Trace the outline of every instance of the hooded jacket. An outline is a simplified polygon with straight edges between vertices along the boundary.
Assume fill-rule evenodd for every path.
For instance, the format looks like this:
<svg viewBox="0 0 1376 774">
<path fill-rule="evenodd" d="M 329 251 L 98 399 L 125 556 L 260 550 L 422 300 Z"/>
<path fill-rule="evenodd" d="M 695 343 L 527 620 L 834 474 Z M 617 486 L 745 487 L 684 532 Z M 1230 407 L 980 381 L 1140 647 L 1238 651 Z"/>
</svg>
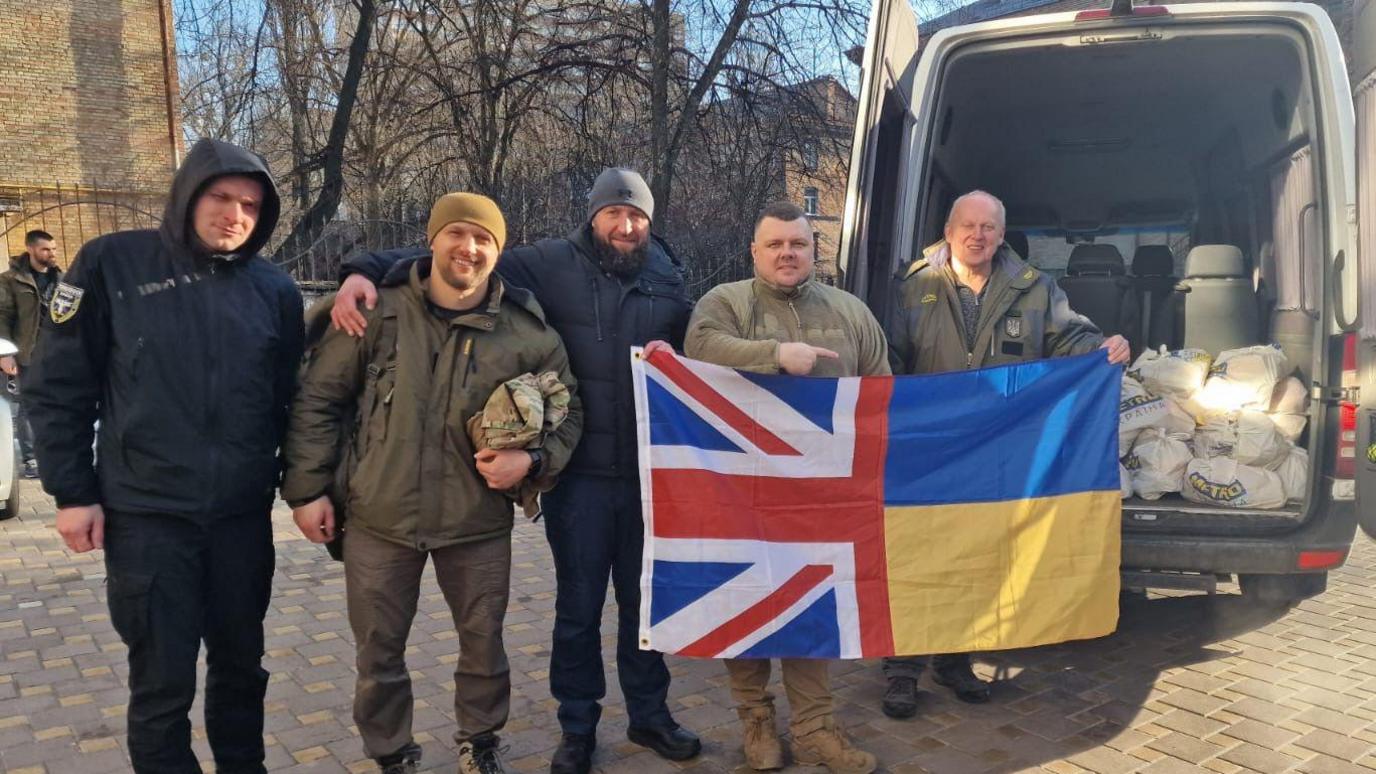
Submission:
<svg viewBox="0 0 1376 774">
<path fill-rule="evenodd" d="M 586 224 L 563 239 L 550 239 L 505 251 L 495 271 L 511 285 L 529 289 L 543 310 L 549 323 L 564 341 L 573 374 L 577 379 L 584 412 L 583 436 L 565 472 L 635 480 L 638 476 L 636 418 L 629 349 L 660 338 L 680 350 L 691 309 L 680 264 L 665 242 L 652 235 L 645 265 L 635 277 L 623 278 L 603 272 L 598 265 L 590 224 Z M 344 274 L 359 272 L 378 284 L 394 263 L 429 253 L 425 250 L 409 249 L 363 254 L 345 263 Z"/>
<path fill-rule="evenodd" d="M 31 360 L 38 333 L 41 317 L 46 310 L 48 302 L 43 297 L 27 253 L 12 257 L 9 270 L 0 275 L 0 339 L 9 340 L 18 347 L 17 361 L 21 368 L 27 368 Z M 51 285 L 47 293 L 51 294 L 62 277 L 62 273 L 55 265 L 46 272 Z"/>
<path fill-rule="evenodd" d="M 897 283 L 899 296 L 889 329 L 890 355 L 895 373 L 907 375 L 953 371 L 1087 353 L 1099 348 L 1104 336 L 1089 319 L 1072 311 L 1064 292 L 1052 278 L 1019 259 L 1007 245 L 1000 246 L 983 296 L 972 349 L 967 349 L 961 303 L 949 269 L 949 251 L 943 241 L 925 251 L 925 255 L 908 266 Z"/>
<path fill-rule="evenodd" d="M 291 278 L 257 254 L 273 233 L 279 213 L 278 194 L 265 162 L 258 155 L 228 143 L 202 139 L 192 148 L 174 178 L 161 228 L 108 234 L 85 244 L 56 292 L 31 366 L 22 379 L 43 483 L 60 507 L 96 504 L 118 511 L 179 515 L 199 521 L 270 508 L 281 471 L 278 456 L 302 351 L 304 321 L 301 297 Z M 228 175 L 250 176 L 263 184 L 264 196 L 255 229 L 238 252 L 212 254 L 195 238 L 192 217 L 195 202 L 211 180 Z M 99 419 L 98 462 L 93 461 L 92 435 Z"/>
<path fill-rule="evenodd" d="M 369 325 L 382 325 L 382 314 L 395 316 L 397 346 L 373 376 L 367 364 L 380 362 L 362 339 L 331 328 L 314 351 L 292 411 L 291 429 L 286 442 L 287 469 L 281 494 L 291 504 L 308 503 L 327 491 L 338 464 L 340 424 L 346 405 L 357 401 L 357 429 L 353 440 L 356 465 L 348 481 L 348 530 L 361 529 L 385 540 L 421 550 L 433 550 L 457 543 L 487 539 L 509 533 L 513 525 L 513 502 L 501 491 L 490 489 L 475 468 L 473 443 L 466 427 L 471 417 L 482 412 L 492 392 L 507 380 L 525 373 L 555 372 L 574 392 L 565 421 L 541 441 L 546 460 L 540 475 L 556 476 L 567 462 L 580 432 L 581 412 L 564 347 L 528 291 L 503 285 L 494 275 L 486 302 L 445 322 L 429 311 L 425 298 L 432 260 L 415 261 L 399 279 L 404 283 L 381 290 L 385 302 L 369 313 Z M 370 391 L 364 380 L 377 379 Z"/>
</svg>

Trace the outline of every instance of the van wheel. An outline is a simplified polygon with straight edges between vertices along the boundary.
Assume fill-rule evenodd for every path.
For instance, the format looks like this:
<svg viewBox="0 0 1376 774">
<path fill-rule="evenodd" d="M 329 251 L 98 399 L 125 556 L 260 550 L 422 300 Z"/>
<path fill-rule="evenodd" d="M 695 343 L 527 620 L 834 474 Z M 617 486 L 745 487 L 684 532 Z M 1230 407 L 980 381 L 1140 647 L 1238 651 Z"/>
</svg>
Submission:
<svg viewBox="0 0 1376 774">
<path fill-rule="evenodd" d="M 22 479 L 20 475 L 20 469 L 18 464 L 16 463 L 12 472 L 12 482 L 10 495 L 4 502 L 2 507 L 0 507 L 0 521 L 11 519 L 18 515 L 20 508 L 20 492 Z"/>
<path fill-rule="evenodd" d="M 1275 574 L 1241 574 L 1238 579 L 1243 597 L 1256 604 L 1271 607 L 1291 607 L 1303 600 L 1322 593 L 1326 590 L 1327 572 L 1285 575 Z"/>
</svg>

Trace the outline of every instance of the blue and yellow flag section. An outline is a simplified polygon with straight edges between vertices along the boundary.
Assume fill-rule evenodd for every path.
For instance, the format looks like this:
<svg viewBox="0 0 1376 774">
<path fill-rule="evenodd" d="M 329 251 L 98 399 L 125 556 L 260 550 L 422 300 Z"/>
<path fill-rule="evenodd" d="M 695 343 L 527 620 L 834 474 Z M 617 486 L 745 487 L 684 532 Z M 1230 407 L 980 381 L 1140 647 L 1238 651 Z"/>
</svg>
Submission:
<svg viewBox="0 0 1376 774">
<path fill-rule="evenodd" d="M 1096 354 L 964 372 L 914 377 L 812 378 L 747 374 L 662 353 L 634 361 L 646 530 L 641 626 L 641 646 L 700 657 L 858 657 L 1006 649 L 1101 636 L 1116 628 L 1121 510 L 1116 454 L 1121 369 Z"/>
</svg>

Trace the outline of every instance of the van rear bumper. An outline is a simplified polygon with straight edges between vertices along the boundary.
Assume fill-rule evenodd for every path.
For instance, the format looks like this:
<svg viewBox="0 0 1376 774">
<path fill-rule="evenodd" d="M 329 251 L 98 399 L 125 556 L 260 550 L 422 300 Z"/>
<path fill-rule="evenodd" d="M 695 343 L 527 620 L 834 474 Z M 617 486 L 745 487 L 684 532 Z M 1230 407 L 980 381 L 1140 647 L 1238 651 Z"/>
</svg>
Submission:
<svg viewBox="0 0 1376 774">
<path fill-rule="evenodd" d="M 1287 574 L 1323 570 L 1302 570 L 1298 568 L 1299 554 L 1306 551 L 1336 551 L 1349 552 L 1356 532 L 1355 507 L 1353 503 L 1326 500 L 1303 526 L 1291 532 L 1262 536 L 1163 534 L 1124 531 L 1122 539 L 1122 569 L 1138 571 L 1169 571 L 1229 574 Z"/>
</svg>

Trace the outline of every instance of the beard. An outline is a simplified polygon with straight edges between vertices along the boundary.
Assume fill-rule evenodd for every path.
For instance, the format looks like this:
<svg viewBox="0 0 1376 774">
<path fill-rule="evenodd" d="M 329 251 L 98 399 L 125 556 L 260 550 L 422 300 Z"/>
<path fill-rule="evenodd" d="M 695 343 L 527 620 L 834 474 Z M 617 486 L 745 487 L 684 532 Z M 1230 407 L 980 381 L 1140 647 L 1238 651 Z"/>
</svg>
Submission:
<svg viewBox="0 0 1376 774">
<path fill-rule="evenodd" d="M 629 252 L 622 253 L 613 245 L 594 234 L 594 243 L 597 254 L 598 265 L 604 272 L 624 278 L 632 277 L 639 273 L 645 264 L 648 257 L 649 239 Z"/>
</svg>

